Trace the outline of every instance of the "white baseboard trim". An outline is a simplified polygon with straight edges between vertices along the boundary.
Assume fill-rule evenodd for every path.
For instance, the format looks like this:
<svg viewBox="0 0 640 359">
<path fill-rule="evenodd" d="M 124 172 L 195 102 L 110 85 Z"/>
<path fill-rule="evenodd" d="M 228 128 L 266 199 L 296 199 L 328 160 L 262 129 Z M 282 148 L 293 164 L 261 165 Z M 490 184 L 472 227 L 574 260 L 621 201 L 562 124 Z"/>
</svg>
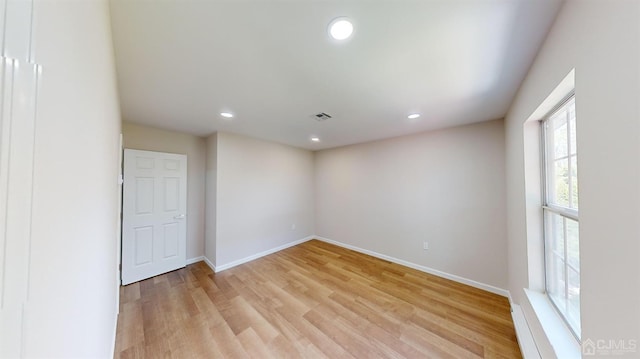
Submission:
<svg viewBox="0 0 640 359">
<path fill-rule="evenodd" d="M 121 286 L 120 271 L 118 268 L 116 271 L 115 292 L 116 290 L 115 301 L 115 306 L 114 310 L 115 314 L 115 319 L 112 339 L 111 356 L 109 357 L 114 358 L 115 356 L 115 347 L 116 343 L 117 329 L 118 319 L 120 311 L 120 288 Z"/>
<path fill-rule="evenodd" d="M 196 263 L 204 260 L 205 258 L 204 256 L 201 256 L 192 258 L 186 260 L 186 265 L 188 265 Z"/>
<path fill-rule="evenodd" d="M 326 238 L 325 237 L 315 236 L 314 238 L 324 242 L 332 244 L 358 252 L 385 260 L 411 268 L 447 279 L 474 287 L 496 294 L 506 297 L 510 294 L 507 290 L 476 281 L 466 278 L 444 272 L 431 268 L 413 263 L 400 259 L 372 251 L 347 244 Z"/>
<path fill-rule="evenodd" d="M 204 255 L 203 260 L 211 269 L 215 274 L 216 271 L 216 266 L 205 256 Z"/>
<path fill-rule="evenodd" d="M 233 267 L 249 262 L 262 257 L 285 249 L 308 241 L 312 239 L 317 238 L 316 236 L 309 236 L 302 239 L 279 246 L 241 259 L 233 261 L 229 263 L 218 266 L 214 266 L 210 265 L 215 273 L 220 272 Z"/>
<path fill-rule="evenodd" d="M 516 304 L 511 302 L 512 313 L 512 317 L 519 346 L 524 359 L 540 359 L 541 357 L 536 345 L 531 331 L 525 317 L 521 307 Z"/>
<path fill-rule="evenodd" d="M 111 350 L 111 354 L 110 358 L 115 358 L 116 341 L 117 335 L 117 328 L 119 313 L 116 313 L 115 318 L 115 320 L 113 328 L 112 340 L 111 343 L 112 343 Z"/>
</svg>

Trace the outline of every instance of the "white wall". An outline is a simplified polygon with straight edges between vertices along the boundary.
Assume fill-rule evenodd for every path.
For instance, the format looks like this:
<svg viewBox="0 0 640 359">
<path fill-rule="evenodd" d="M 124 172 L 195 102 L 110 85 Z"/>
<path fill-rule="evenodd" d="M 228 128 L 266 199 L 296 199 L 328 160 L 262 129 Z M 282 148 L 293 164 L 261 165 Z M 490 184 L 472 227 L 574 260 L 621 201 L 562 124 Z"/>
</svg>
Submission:
<svg viewBox="0 0 640 359">
<path fill-rule="evenodd" d="M 187 247 L 186 256 L 187 260 L 204 256 L 205 246 L 205 173 L 206 151 L 206 139 L 197 136 L 140 125 L 129 122 L 123 122 L 123 135 L 125 148 L 182 154 L 186 154 L 188 163 L 187 184 Z"/>
<path fill-rule="evenodd" d="M 528 244 L 535 244 L 541 238 L 527 238 L 526 199 L 530 194 L 525 191 L 523 123 L 574 67 L 577 121 L 580 211 L 581 291 L 582 338 L 596 340 L 637 340 L 640 346 L 640 227 L 640 87 L 640 2 L 632 0 L 569 0 L 563 7 L 517 96 L 506 118 L 508 203 L 509 289 L 518 304 L 526 300 L 522 290 L 531 285 L 528 278 L 536 276 L 528 272 Z M 529 309 L 525 314 L 531 323 L 535 317 Z M 636 358 L 640 353 L 636 351 L 627 355 Z"/>
<path fill-rule="evenodd" d="M 231 263 L 277 247 L 286 245 L 314 234 L 314 190 L 313 153 L 309 151 L 228 133 L 217 133 L 217 158 L 216 227 L 216 267 L 222 267 Z"/>
<path fill-rule="evenodd" d="M 0 357 L 20 357 L 23 350 L 24 336 L 21 329 L 25 326 L 24 309 L 28 300 L 30 245 L 30 225 L 33 206 L 32 196 L 34 151 L 34 136 L 35 132 L 39 65 L 31 64 L 30 43 L 32 31 L 32 23 L 31 19 L 32 1 L 10 2 L 0 1 L 3 20 L 0 24 L 0 48 L 3 56 L 0 62 L 0 86 L 2 90 L 0 98 L 0 301 Z"/>
<path fill-rule="evenodd" d="M 36 1 L 34 14 L 35 24 L 35 61 L 43 66 L 36 132 L 32 232 L 29 263 L 28 299 L 25 310 L 23 355 L 27 357 L 80 357 L 104 358 L 112 356 L 118 292 L 116 281 L 118 198 L 118 167 L 120 122 L 115 80 L 114 64 L 107 1 Z"/>
<path fill-rule="evenodd" d="M 503 122 L 499 120 L 316 152 L 316 234 L 329 239 L 500 288 L 507 287 L 504 163 L 504 139 Z M 429 251 L 422 250 L 423 241 L 429 241 Z"/>
<path fill-rule="evenodd" d="M 206 232 L 205 255 L 210 265 L 216 266 L 216 235 L 217 227 L 216 223 L 217 193 L 217 140 L 218 136 L 217 133 L 210 136 L 206 139 L 206 220 Z"/>
</svg>

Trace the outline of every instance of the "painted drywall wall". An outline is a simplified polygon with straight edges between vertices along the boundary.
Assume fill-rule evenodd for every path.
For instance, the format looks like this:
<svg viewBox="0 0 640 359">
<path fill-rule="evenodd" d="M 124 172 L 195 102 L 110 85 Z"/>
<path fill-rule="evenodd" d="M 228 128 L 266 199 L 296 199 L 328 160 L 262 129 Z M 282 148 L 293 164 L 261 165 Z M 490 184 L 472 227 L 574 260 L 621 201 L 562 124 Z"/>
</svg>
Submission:
<svg viewBox="0 0 640 359">
<path fill-rule="evenodd" d="M 32 63 L 30 44 L 33 25 L 31 16 L 33 1 L 10 2 L 0 1 L 4 19 L 0 24 L 0 48 L 3 56 L 0 61 L 0 87 L 2 91 L 0 98 L 0 175 L 0 357 L 7 358 L 23 357 L 24 337 L 22 330 L 16 330 L 24 327 L 24 308 L 28 300 L 30 245 L 30 225 L 33 206 L 32 196 L 34 153 L 34 140 L 38 95 L 37 90 L 40 66 Z"/>
<path fill-rule="evenodd" d="M 509 289 L 517 304 L 526 300 L 522 289 L 529 287 L 527 241 L 539 241 L 539 238 L 527 238 L 525 175 L 523 125 L 527 119 L 571 70 L 575 68 L 575 82 L 580 200 L 580 243 L 582 339 L 624 341 L 640 339 L 640 258 L 640 133 L 640 2 L 623 0 L 571 0 L 566 2 L 517 95 L 506 118 L 507 174 L 508 198 Z M 639 357 L 640 346 L 634 351 L 618 357 Z M 524 312 L 529 322 L 535 320 L 535 315 L 529 310 Z"/>
<path fill-rule="evenodd" d="M 187 181 L 187 250 L 186 254 L 187 260 L 204 256 L 205 238 L 205 174 L 206 152 L 206 139 L 197 136 L 140 125 L 129 122 L 123 122 L 122 130 L 125 148 L 182 154 L 187 155 L 188 166 Z"/>
<path fill-rule="evenodd" d="M 217 193 L 217 132 L 206 139 L 206 223 L 205 256 L 209 262 L 209 265 L 216 266 L 216 232 L 217 228 L 216 223 L 216 213 L 217 203 L 216 204 Z"/>
<path fill-rule="evenodd" d="M 314 234 L 314 182 L 313 153 L 309 151 L 228 133 L 217 133 L 217 154 L 216 231 L 216 267 L 220 267 L 299 240 Z"/>
<path fill-rule="evenodd" d="M 28 300 L 26 304 L 24 326 L 14 330 L 24 332 L 23 357 L 67 358 L 78 357 L 104 358 L 111 357 L 114 343 L 118 295 L 117 274 L 118 168 L 120 121 L 107 1 L 90 0 L 85 1 L 35 1 L 34 6 L 34 60 L 44 68 L 38 96 L 34 173 L 32 226 L 29 265 Z"/>
<path fill-rule="evenodd" d="M 506 288 L 506 241 L 504 173 L 504 140 L 503 121 L 497 120 L 488 122 L 316 152 L 315 168 L 316 178 L 316 234 L 329 239 L 500 288 Z M 422 249 L 425 241 L 430 245 L 427 251 Z"/>
</svg>

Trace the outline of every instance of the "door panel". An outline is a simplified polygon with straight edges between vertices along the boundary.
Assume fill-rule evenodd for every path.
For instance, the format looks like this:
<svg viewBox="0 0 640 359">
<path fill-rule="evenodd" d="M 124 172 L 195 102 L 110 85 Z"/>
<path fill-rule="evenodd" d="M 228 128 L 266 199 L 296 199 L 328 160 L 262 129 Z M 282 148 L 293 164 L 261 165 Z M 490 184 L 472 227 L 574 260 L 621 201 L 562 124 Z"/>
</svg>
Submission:
<svg viewBox="0 0 640 359">
<path fill-rule="evenodd" d="M 179 208 L 179 187 L 180 183 L 179 178 L 164 178 L 164 208 L 165 212 L 170 211 L 168 212 L 175 211 Z"/>
<path fill-rule="evenodd" d="M 147 169 L 153 169 L 154 167 L 155 162 L 153 158 L 147 157 L 137 156 L 136 159 L 136 168 L 140 170 Z"/>
<path fill-rule="evenodd" d="M 149 264 L 152 262 L 153 256 L 153 227 L 147 226 L 145 227 L 139 227 L 134 229 L 135 233 L 135 266 L 138 267 L 142 265 Z"/>
<path fill-rule="evenodd" d="M 164 241 L 164 257 L 165 259 L 173 257 L 178 255 L 179 238 L 178 229 L 178 223 L 170 223 L 164 225 L 164 231 L 163 235 Z"/>
<path fill-rule="evenodd" d="M 149 214 L 153 214 L 154 190 L 154 178 L 146 177 L 137 177 L 136 180 L 135 197 L 136 195 L 136 215 Z"/>
<path fill-rule="evenodd" d="M 164 162 L 165 168 L 166 170 L 179 171 L 179 161 L 173 160 L 165 160 Z"/>
<path fill-rule="evenodd" d="M 122 281 L 124 285 L 183 267 L 186 263 L 186 201 L 187 157 L 184 155 L 125 149 L 124 164 L 123 229 L 122 260 Z"/>
</svg>

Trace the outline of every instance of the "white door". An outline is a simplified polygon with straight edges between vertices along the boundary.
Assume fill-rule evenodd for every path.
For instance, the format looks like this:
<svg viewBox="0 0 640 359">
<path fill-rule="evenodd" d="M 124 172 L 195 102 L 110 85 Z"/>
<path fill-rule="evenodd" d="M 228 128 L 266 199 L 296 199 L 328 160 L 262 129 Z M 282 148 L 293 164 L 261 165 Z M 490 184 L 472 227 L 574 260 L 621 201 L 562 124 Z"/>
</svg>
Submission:
<svg viewBox="0 0 640 359">
<path fill-rule="evenodd" d="M 125 149 L 124 166 L 123 217 L 122 264 L 122 284 L 125 285 L 177 269 L 186 266 L 186 227 L 187 155 L 182 155 L 156 152 Z"/>
</svg>

